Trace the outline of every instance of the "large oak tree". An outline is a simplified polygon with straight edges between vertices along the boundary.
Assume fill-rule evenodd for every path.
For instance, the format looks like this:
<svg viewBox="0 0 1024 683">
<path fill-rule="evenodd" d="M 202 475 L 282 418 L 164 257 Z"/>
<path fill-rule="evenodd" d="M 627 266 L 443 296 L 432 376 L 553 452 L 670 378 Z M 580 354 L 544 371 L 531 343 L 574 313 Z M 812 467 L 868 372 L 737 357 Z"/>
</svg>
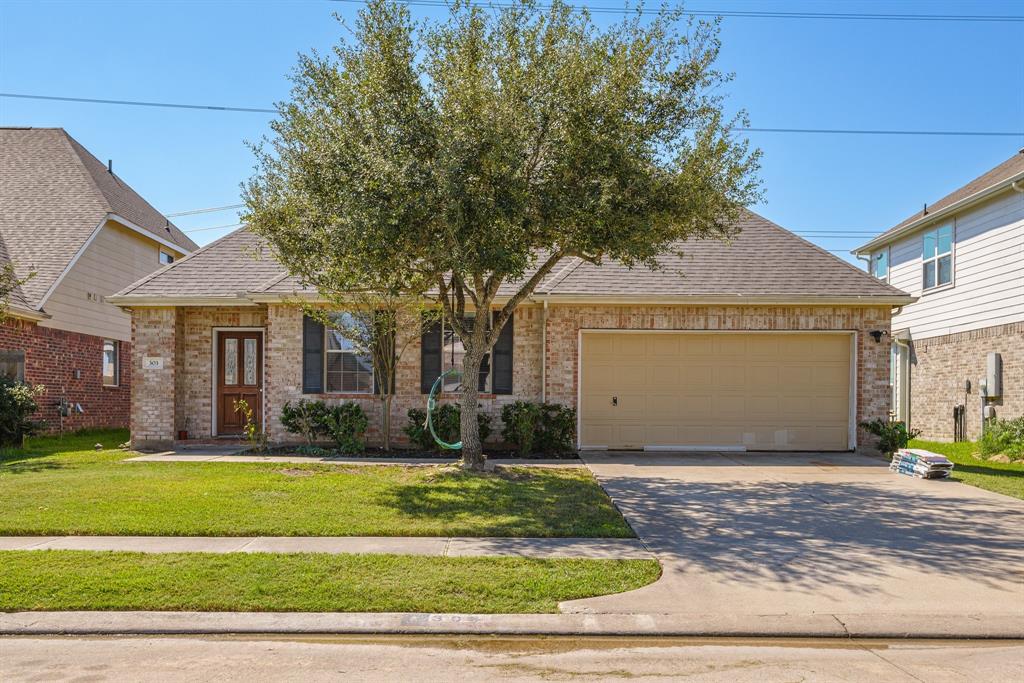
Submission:
<svg viewBox="0 0 1024 683">
<path fill-rule="evenodd" d="M 465 347 L 463 377 L 476 379 L 483 360 L 515 309 L 563 259 L 577 258 L 596 263 L 614 258 L 630 266 L 657 268 L 657 254 L 683 249 L 688 238 L 730 238 L 738 211 L 758 198 L 757 155 L 733 130 L 744 115 L 726 116 L 719 88 L 731 79 L 713 66 L 719 50 L 717 22 L 684 21 L 678 10 L 664 9 L 652 15 L 626 10 L 621 21 L 608 28 L 597 27 L 586 12 L 556 0 L 552 6 L 525 1 L 494 10 L 455 0 L 443 20 L 416 22 L 404 4 L 390 0 L 371 0 L 330 56 L 316 54 L 300 57 L 289 102 L 280 103 L 270 138 L 256 146 L 257 172 L 245 186 L 246 220 L 288 269 L 332 300 L 356 288 L 435 297 Z M 461 388 L 463 463 L 476 469 L 484 463 L 477 425 L 478 384 L 467 380 Z M 466 313 L 493 310 L 492 325 L 485 316 Z"/>
</svg>

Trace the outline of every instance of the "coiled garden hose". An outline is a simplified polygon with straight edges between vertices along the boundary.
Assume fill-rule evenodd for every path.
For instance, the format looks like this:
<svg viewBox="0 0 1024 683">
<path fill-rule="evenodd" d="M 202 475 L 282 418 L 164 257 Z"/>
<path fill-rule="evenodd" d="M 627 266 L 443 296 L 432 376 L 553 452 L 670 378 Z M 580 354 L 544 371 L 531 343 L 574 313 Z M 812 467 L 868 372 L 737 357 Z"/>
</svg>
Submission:
<svg viewBox="0 0 1024 683">
<path fill-rule="evenodd" d="M 435 395 L 439 390 L 443 384 L 444 378 L 454 372 L 458 372 L 457 368 L 452 368 L 441 374 L 434 382 L 427 399 L 426 421 L 426 425 L 435 441 L 442 449 L 451 450 L 459 450 L 463 447 L 461 441 L 452 444 L 444 441 L 437 435 L 433 422 L 433 414 L 436 407 L 436 402 Z"/>
</svg>

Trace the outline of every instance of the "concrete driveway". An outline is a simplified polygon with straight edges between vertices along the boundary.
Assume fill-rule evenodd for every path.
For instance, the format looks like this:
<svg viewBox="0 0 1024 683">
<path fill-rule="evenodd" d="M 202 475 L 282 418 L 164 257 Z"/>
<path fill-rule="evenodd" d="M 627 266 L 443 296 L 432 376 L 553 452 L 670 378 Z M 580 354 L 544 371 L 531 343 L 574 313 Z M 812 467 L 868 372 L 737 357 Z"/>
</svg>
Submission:
<svg viewBox="0 0 1024 683">
<path fill-rule="evenodd" d="M 949 620 L 997 618 L 1024 628 L 1024 501 L 949 481 L 927 481 L 891 474 L 882 460 L 851 454 L 699 454 L 587 453 L 585 460 L 637 533 L 662 562 L 665 576 L 653 585 L 629 593 L 562 603 L 563 612 L 771 615 L 862 615 L 877 619 L 919 619 L 929 615 Z"/>
</svg>

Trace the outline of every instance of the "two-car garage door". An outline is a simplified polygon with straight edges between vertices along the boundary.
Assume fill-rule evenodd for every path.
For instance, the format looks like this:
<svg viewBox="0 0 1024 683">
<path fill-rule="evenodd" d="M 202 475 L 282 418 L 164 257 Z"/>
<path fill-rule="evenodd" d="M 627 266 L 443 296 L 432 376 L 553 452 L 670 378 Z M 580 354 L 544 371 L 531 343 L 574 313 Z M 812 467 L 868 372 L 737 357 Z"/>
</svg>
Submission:
<svg viewBox="0 0 1024 683">
<path fill-rule="evenodd" d="M 744 447 L 749 450 L 845 450 L 849 448 L 851 392 L 851 334 L 758 333 L 616 332 L 587 331 L 581 335 L 580 403 L 580 446 L 616 448 L 669 447 Z"/>
</svg>

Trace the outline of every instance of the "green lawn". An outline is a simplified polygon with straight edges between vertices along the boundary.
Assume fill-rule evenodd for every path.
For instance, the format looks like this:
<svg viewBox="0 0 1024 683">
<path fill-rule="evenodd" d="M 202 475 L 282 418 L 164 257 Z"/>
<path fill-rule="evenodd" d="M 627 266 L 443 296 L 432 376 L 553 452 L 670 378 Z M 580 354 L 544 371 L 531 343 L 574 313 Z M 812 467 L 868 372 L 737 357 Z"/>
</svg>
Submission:
<svg viewBox="0 0 1024 683">
<path fill-rule="evenodd" d="M 953 479 L 984 489 L 1019 498 L 1024 499 L 1024 465 L 1015 463 L 999 463 L 979 459 L 973 456 L 978 452 L 977 444 L 973 442 L 943 443 L 915 439 L 910 442 L 910 447 L 924 449 L 944 455 L 955 463 L 952 475 Z"/>
<path fill-rule="evenodd" d="M 0 535 L 307 535 L 597 537 L 631 537 L 631 530 L 587 469 L 504 468 L 500 473 L 471 474 L 451 467 L 341 466 L 319 464 L 139 462 L 123 462 L 132 454 L 117 450 L 92 450 L 97 441 L 110 448 L 128 439 L 125 431 L 107 431 L 56 438 L 33 438 L 25 449 L 0 451 Z"/>
<path fill-rule="evenodd" d="M 155 554 L 72 551 L 0 551 L 0 610 L 135 610 L 531 613 L 557 613 L 557 602 L 631 590 L 654 582 L 661 573 L 655 560 L 601 560 L 498 558 L 456 558 L 391 555 L 261 554 Z"/>
</svg>

